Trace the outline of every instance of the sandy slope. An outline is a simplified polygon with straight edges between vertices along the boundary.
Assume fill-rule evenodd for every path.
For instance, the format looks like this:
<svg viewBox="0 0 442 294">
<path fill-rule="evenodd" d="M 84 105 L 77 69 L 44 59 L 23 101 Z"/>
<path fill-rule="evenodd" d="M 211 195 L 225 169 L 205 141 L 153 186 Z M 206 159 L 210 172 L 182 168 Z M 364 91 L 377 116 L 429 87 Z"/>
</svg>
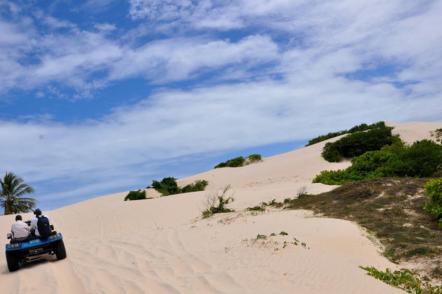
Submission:
<svg viewBox="0 0 442 294">
<path fill-rule="evenodd" d="M 209 191 L 134 202 L 122 202 L 123 193 L 98 198 L 49 212 L 57 227 L 64 233 L 68 252 L 68 259 L 58 262 L 48 261 L 28 266 L 15 273 L 8 273 L 4 256 L 0 256 L 0 293 L 150 293 L 401 293 L 396 289 L 392 288 L 366 275 L 359 265 L 372 265 L 380 267 L 395 267 L 378 253 L 378 249 L 357 225 L 347 221 L 317 218 L 305 211 L 272 211 L 257 215 L 244 212 L 244 208 L 273 198 L 280 199 L 294 196 L 301 187 L 306 187 L 312 193 L 328 190 L 332 187 L 311 183 L 312 177 L 323 169 L 344 168 L 348 163 L 330 164 L 321 159 L 320 152 L 324 143 L 269 158 L 260 163 L 237 169 L 217 169 L 182 180 L 183 184 L 203 177 L 210 182 Z M 204 221 L 199 218 L 208 194 L 213 193 L 230 183 L 236 200 L 232 205 L 239 212 L 217 216 Z M 442 126 L 442 124 L 406 124 L 395 126 L 399 133 L 407 135 L 406 140 L 421 139 L 429 136 L 429 131 Z M 0 220 L 0 232 L 7 232 L 13 217 L 4 215 Z M 289 236 L 277 236 L 265 241 L 255 239 L 258 233 L 268 235 L 286 231 Z M 299 240 L 298 245 L 291 244 L 295 239 Z M 284 241 L 290 242 L 284 249 Z"/>
</svg>

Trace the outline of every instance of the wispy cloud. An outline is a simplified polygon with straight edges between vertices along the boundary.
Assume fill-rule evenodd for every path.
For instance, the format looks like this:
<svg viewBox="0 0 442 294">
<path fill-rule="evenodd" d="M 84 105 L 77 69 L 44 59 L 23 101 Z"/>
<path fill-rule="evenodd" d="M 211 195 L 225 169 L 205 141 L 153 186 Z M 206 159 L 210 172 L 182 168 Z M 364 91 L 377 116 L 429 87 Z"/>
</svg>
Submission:
<svg viewBox="0 0 442 294">
<path fill-rule="evenodd" d="M 154 169 L 169 159 L 306 138 L 314 134 L 346 127 L 362 121 L 391 120 L 420 120 L 442 118 L 442 82 L 442 18 L 442 3 L 438 1 L 329 1 L 249 0 L 216 2 L 207 0 L 186 1 L 131 0 L 127 16 L 132 25 L 128 28 L 113 22 L 96 21 L 88 28 L 41 12 L 25 17 L 0 18 L 0 63 L 0 94 L 19 89 L 37 91 L 44 100 L 44 93 L 57 93 L 64 98 L 63 88 L 87 92 L 89 96 L 113 83 L 123 83 L 131 79 L 143 79 L 154 93 L 135 104 L 110 110 L 111 114 L 73 125 L 51 120 L 3 121 L 0 125 L 0 136 L 9 138 L 0 147 L 2 168 L 12 169 L 36 182 L 64 181 L 81 183 L 86 187 L 76 190 L 64 191 L 66 197 L 87 193 L 95 194 L 105 190 L 106 183 L 118 178 L 112 185 L 116 189 L 125 185 L 145 185 L 144 178 Z M 168 87 L 175 82 L 186 83 L 186 90 Z"/>
</svg>

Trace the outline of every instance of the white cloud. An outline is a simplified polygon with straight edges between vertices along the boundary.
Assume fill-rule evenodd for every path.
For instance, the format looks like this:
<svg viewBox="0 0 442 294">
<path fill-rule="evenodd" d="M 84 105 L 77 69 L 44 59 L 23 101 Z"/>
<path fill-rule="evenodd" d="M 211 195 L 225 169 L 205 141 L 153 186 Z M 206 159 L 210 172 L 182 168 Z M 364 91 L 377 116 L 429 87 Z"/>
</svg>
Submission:
<svg viewBox="0 0 442 294">
<path fill-rule="evenodd" d="M 0 28 L 9 33 L 0 37 L 0 93 L 17 88 L 38 89 L 49 84 L 47 91 L 58 93 L 57 84 L 82 90 L 101 87 L 127 79 L 142 77 L 152 84 L 161 84 L 167 88 L 137 104 L 116 110 L 109 116 L 91 122 L 69 125 L 42 120 L 24 123 L 4 122 L 0 124 L 0 136 L 9 138 L 0 147 L 2 168 L 11 169 L 35 182 L 65 181 L 82 183 L 86 188 L 64 192 L 66 197 L 84 193 L 100 193 L 112 179 L 119 178 L 112 184 L 115 189 L 125 185 L 145 184 L 144 177 L 160 164 L 173 158 L 307 138 L 312 135 L 348 127 L 355 123 L 383 120 L 420 120 L 441 118 L 442 48 L 442 5 L 440 1 L 317 1 L 261 0 L 223 1 L 178 1 L 132 0 L 130 14 L 141 26 L 127 33 L 127 39 L 115 33 L 122 29 L 102 24 L 88 30 L 73 29 L 64 33 L 43 34 L 22 24 L 0 21 Z M 189 81 L 190 91 L 167 90 L 169 81 Z M 29 64 L 19 62 L 31 52 L 36 55 L 36 62 Z M 231 39 L 219 38 L 220 33 L 233 29 L 235 33 Z M 206 73 L 216 76 L 211 81 L 195 79 Z M 162 39 L 152 38 L 160 30 Z"/>
<path fill-rule="evenodd" d="M 1 123 L 0 136 L 9 138 L 0 147 L 3 169 L 12 169 L 35 182 L 62 179 L 74 182 L 93 181 L 95 185 L 131 174 L 126 181 L 127 185 L 133 185 L 142 165 L 152 168 L 152 164 L 172 158 L 239 148 L 306 138 L 318 133 L 346 127 L 364 121 L 418 119 L 442 116 L 442 109 L 434 107 L 442 98 L 441 96 L 428 97 L 413 101 L 406 101 L 402 92 L 387 84 L 379 83 L 350 82 L 340 78 L 324 78 L 311 85 L 295 78 L 290 82 L 261 81 L 234 85 L 202 88 L 189 91 L 161 92 L 134 106 L 117 110 L 111 115 L 100 121 L 74 126 L 68 126 L 44 122 L 30 123 Z M 139 175 L 139 185 L 145 185 L 144 179 Z M 95 186 L 91 186 L 87 192 L 96 193 Z M 423 115 L 415 109 L 421 109 Z"/>
<path fill-rule="evenodd" d="M 113 80 L 133 76 L 141 76 L 158 81 L 182 80 L 191 77 L 198 71 L 205 70 L 211 70 L 224 67 L 231 65 L 241 65 L 245 70 L 250 65 L 256 66 L 263 63 L 278 59 L 278 49 L 276 44 L 267 36 L 250 36 L 237 42 L 232 42 L 225 40 L 183 39 L 173 39 L 154 42 L 140 48 L 130 49 L 125 52 L 124 58 L 113 64 L 109 79 Z"/>
</svg>

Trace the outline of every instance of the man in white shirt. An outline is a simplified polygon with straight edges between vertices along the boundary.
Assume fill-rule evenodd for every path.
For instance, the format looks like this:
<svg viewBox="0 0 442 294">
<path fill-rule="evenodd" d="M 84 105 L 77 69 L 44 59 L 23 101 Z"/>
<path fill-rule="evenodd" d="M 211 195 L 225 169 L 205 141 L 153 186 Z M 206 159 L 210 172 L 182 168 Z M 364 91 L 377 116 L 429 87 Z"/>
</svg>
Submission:
<svg viewBox="0 0 442 294">
<path fill-rule="evenodd" d="M 22 221 L 22 217 L 21 215 L 17 215 L 15 219 L 17 221 L 12 225 L 11 229 L 12 235 L 12 239 L 16 241 L 23 241 L 27 239 L 29 237 L 30 233 L 30 227 L 26 223 Z"/>
<path fill-rule="evenodd" d="M 46 217 L 49 221 L 49 218 L 46 216 L 42 215 L 42 211 L 38 208 L 34 210 L 34 213 L 35 217 L 31 219 L 31 223 L 30 227 L 31 231 L 33 230 L 36 237 L 40 237 L 40 234 L 38 228 L 38 218 L 42 216 Z"/>
</svg>

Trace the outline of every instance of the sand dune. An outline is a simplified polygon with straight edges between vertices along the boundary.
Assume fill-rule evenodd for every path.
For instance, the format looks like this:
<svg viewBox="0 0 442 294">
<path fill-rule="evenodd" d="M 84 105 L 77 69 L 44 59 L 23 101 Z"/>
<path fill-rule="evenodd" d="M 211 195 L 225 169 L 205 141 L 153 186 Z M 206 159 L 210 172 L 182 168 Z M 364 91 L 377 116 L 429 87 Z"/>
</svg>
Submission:
<svg viewBox="0 0 442 294">
<path fill-rule="evenodd" d="M 64 233 L 69 258 L 60 262 L 46 261 L 26 267 L 15 273 L 8 273 L 4 256 L 0 257 L 0 277 L 1 293 L 253 293 L 398 293 L 402 292 L 368 276 L 359 266 L 370 265 L 382 268 L 396 266 L 380 255 L 379 249 L 356 224 L 347 221 L 314 217 L 307 211 L 270 211 L 256 216 L 243 210 L 247 207 L 273 198 L 280 199 L 295 196 L 298 190 L 304 186 L 311 194 L 329 190 L 334 187 L 311 183 L 312 177 L 324 169 L 337 169 L 349 166 L 348 162 L 332 164 L 323 160 L 319 155 L 325 142 L 268 158 L 262 162 L 239 168 L 228 168 L 213 170 L 181 180 L 183 184 L 198 179 L 207 179 L 210 184 L 207 191 L 132 202 L 123 202 L 124 192 L 94 199 L 48 212 L 58 229 Z M 236 201 L 231 204 L 238 212 L 216 216 L 205 220 L 200 219 L 206 196 L 230 183 Z M 442 126 L 442 124 L 395 124 L 396 130 L 408 141 L 429 137 L 429 131 Z M 8 232 L 13 216 L 1 216 L 0 221 L 0 232 Z M 264 240 L 255 240 L 258 234 L 269 234 L 287 231 L 287 236 L 278 235 Z M 292 244 L 295 239 L 299 241 L 297 245 Z M 290 244 L 284 248 L 284 241 Z"/>
</svg>

